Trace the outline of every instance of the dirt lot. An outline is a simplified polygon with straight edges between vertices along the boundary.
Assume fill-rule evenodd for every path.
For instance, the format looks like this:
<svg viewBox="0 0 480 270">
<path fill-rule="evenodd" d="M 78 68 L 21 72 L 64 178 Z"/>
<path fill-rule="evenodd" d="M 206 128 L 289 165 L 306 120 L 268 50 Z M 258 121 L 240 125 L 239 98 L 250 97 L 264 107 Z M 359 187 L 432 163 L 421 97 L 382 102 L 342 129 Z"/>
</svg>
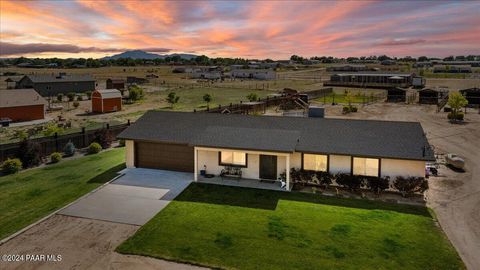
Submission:
<svg viewBox="0 0 480 270">
<path fill-rule="evenodd" d="M 167 270 L 200 269 L 204 268 L 170 262 L 146 257 L 123 255 L 113 252 L 118 245 L 136 232 L 139 226 L 129 225 L 95 220 L 71 217 L 60 215 L 55 215 L 10 241 L 0 247 L 0 254 L 42 254 L 61 255 L 62 260 L 58 262 L 33 262 L 11 263 L 0 262 L 0 269 L 163 269 Z"/>
</svg>

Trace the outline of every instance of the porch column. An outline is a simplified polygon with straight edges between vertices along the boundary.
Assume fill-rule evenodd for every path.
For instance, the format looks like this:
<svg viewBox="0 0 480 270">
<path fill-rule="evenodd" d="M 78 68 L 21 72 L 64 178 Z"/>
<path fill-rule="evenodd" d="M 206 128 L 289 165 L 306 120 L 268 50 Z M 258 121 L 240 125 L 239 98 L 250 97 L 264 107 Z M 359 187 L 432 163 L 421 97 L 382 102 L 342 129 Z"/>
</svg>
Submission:
<svg viewBox="0 0 480 270">
<path fill-rule="evenodd" d="M 287 155 L 286 158 L 286 190 L 290 191 L 290 155 Z"/>
<path fill-rule="evenodd" d="M 198 179 L 198 151 L 195 146 L 194 149 L 194 181 L 196 182 Z"/>
</svg>

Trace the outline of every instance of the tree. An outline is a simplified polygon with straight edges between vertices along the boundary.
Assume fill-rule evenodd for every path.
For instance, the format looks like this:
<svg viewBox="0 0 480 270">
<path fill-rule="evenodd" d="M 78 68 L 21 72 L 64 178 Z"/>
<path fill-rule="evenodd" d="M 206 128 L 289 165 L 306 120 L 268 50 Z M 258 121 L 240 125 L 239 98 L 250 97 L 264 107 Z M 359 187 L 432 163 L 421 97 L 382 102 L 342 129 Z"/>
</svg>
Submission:
<svg viewBox="0 0 480 270">
<path fill-rule="evenodd" d="M 211 95 L 207 93 L 207 95 L 206 93 L 203 97 L 203 99 L 207 104 L 207 105 L 212 101 L 212 97 Z"/>
<path fill-rule="evenodd" d="M 448 105 L 451 107 L 452 111 L 452 118 L 456 120 L 459 118 L 459 113 L 458 113 L 461 108 L 466 106 L 467 104 L 468 106 L 468 100 L 459 92 L 450 92 L 448 100 Z"/>
<path fill-rule="evenodd" d="M 258 99 L 258 95 L 255 93 L 251 93 L 247 95 L 246 98 L 251 102 L 257 101 Z"/>
<path fill-rule="evenodd" d="M 345 95 L 344 98 L 346 102 L 347 102 L 349 107 L 351 108 L 352 106 L 351 104 L 353 99 L 353 95 L 351 91 L 345 91 Z"/>
<path fill-rule="evenodd" d="M 74 92 L 71 92 L 67 93 L 68 100 L 69 102 L 73 101 L 75 97 L 75 93 Z"/>
<path fill-rule="evenodd" d="M 171 104 L 172 109 L 173 107 L 176 103 L 178 103 L 178 102 L 180 98 L 181 97 L 177 96 L 175 92 L 170 92 L 167 97 L 167 102 Z"/>
<path fill-rule="evenodd" d="M 17 155 L 19 159 L 20 159 L 22 163 L 24 168 L 27 168 L 38 165 L 41 163 L 40 149 L 40 145 L 37 143 L 32 143 L 31 141 L 27 140 L 23 140 L 20 144 Z"/>
<path fill-rule="evenodd" d="M 104 128 L 105 129 L 103 129 L 96 131 L 94 135 L 95 137 L 93 141 L 99 144 L 104 149 L 106 149 L 110 147 L 113 140 L 113 137 L 110 131 L 109 130 Z"/>
<path fill-rule="evenodd" d="M 89 101 L 91 99 L 92 91 L 86 91 L 85 93 Z"/>
<path fill-rule="evenodd" d="M 364 178 L 364 182 L 367 187 L 368 188 L 373 192 L 376 194 L 379 194 L 385 190 L 389 188 L 390 177 L 389 176 L 383 177 L 368 177 L 368 176 Z"/>
<path fill-rule="evenodd" d="M 64 94 L 60 93 L 58 94 L 57 95 L 57 99 L 59 102 L 63 101 L 63 95 Z"/>
<path fill-rule="evenodd" d="M 134 85 L 129 88 L 129 99 L 134 102 L 140 100 L 144 97 L 144 92 L 142 88 L 138 86 Z"/>
<path fill-rule="evenodd" d="M 52 136 L 56 133 L 59 134 L 63 133 L 63 129 L 56 124 L 57 123 L 51 122 L 47 124 L 43 131 L 43 135 L 46 136 Z"/>
</svg>

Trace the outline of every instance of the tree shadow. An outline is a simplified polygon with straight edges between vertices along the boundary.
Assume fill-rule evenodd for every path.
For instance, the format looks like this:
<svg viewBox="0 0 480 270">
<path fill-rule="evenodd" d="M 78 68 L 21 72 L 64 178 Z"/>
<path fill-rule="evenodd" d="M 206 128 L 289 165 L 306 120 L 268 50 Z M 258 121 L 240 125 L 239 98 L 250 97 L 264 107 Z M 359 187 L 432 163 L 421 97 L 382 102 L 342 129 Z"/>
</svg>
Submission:
<svg viewBox="0 0 480 270">
<path fill-rule="evenodd" d="M 115 166 L 100 174 L 90 179 L 87 183 L 105 183 L 109 181 L 118 175 L 118 172 L 124 169 L 125 168 L 125 164 L 120 164 L 116 166 Z"/>
<path fill-rule="evenodd" d="M 267 210 L 275 210 L 279 201 L 284 200 L 303 202 L 353 208 L 373 210 L 385 210 L 430 217 L 432 216 L 426 207 L 419 206 L 388 203 L 363 199 L 357 199 L 330 197 L 318 194 L 314 194 L 295 192 L 289 192 L 257 189 L 251 188 L 226 186 L 202 183 L 193 183 L 179 195 L 175 199 L 175 201 L 183 201 L 233 206 L 262 209 Z"/>
</svg>

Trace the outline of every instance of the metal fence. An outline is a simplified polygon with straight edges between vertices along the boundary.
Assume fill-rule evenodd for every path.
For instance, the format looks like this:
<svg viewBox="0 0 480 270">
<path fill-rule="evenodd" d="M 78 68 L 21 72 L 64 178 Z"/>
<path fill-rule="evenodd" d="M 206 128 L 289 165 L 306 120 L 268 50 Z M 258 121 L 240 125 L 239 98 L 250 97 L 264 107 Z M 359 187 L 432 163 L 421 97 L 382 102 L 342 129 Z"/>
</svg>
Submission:
<svg viewBox="0 0 480 270">
<path fill-rule="evenodd" d="M 129 126 L 129 123 L 112 126 L 107 125 L 107 127 L 98 129 L 88 130 L 84 128 L 79 132 L 61 135 L 55 134 L 57 135 L 52 136 L 30 139 L 31 142 L 36 143 L 40 146 L 40 156 L 47 156 L 54 152 L 62 152 L 65 146 L 68 142 L 72 142 L 76 148 L 84 148 L 94 141 L 97 132 L 103 129 L 107 129 L 114 138 L 121 132 Z M 13 158 L 17 156 L 21 142 L 14 142 L 16 143 L 0 144 L 0 162 L 2 162 L 8 158 Z"/>
</svg>

